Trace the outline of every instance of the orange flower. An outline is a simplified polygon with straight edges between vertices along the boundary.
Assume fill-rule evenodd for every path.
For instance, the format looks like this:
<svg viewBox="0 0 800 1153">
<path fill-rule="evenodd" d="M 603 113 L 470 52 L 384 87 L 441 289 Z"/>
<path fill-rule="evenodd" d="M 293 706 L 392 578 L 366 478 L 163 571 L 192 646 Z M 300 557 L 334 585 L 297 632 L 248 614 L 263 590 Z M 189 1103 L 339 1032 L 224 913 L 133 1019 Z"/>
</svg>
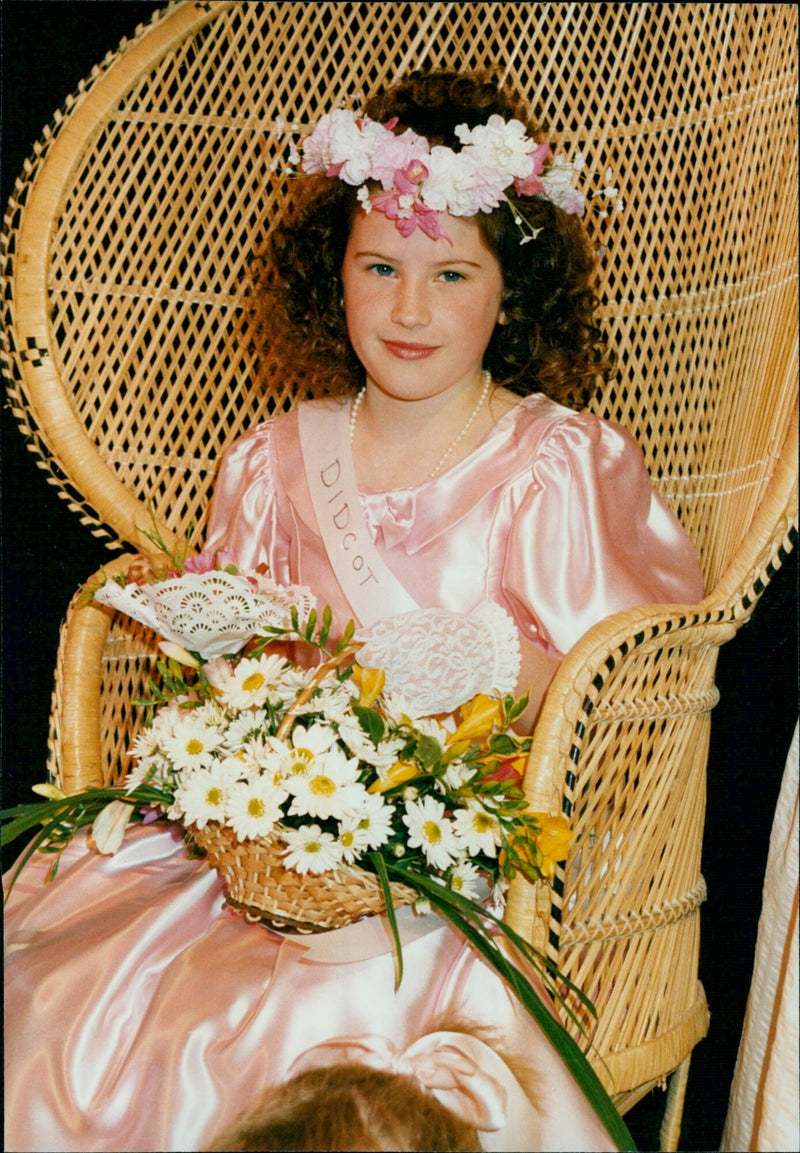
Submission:
<svg viewBox="0 0 800 1153">
<path fill-rule="evenodd" d="M 385 685 L 385 672 L 380 669 L 365 668 L 355 663 L 352 672 L 352 677 L 359 690 L 359 696 L 358 705 L 367 708 L 371 707 L 382 692 Z"/>
<path fill-rule="evenodd" d="M 554 817 L 544 813 L 532 813 L 539 823 L 540 829 L 535 838 L 539 856 L 538 867 L 543 876 L 551 880 L 555 873 L 556 864 L 563 861 L 567 858 L 569 846 L 572 836 L 572 831 L 566 818 L 560 815 Z"/>
<path fill-rule="evenodd" d="M 450 745 L 490 736 L 496 725 L 500 723 L 502 716 L 501 702 L 484 694 L 479 694 L 461 708 L 461 720 L 457 728 L 447 739 L 447 744 Z"/>
<path fill-rule="evenodd" d="M 527 754 L 513 758 L 508 758 L 495 762 L 496 766 L 492 771 L 485 774 L 483 779 L 487 781 L 495 781 L 500 782 L 509 781 L 521 786 L 527 762 Z"/>
<path fill-rule="evenodd" d="M 388 771 L 383 780 L 378 779 L 369 786 L 367 791 L 371 793 L 382 793 L 420 774 L 420 767 L 413 762 L 403 761 L 396 761 Z"/>
</svg>

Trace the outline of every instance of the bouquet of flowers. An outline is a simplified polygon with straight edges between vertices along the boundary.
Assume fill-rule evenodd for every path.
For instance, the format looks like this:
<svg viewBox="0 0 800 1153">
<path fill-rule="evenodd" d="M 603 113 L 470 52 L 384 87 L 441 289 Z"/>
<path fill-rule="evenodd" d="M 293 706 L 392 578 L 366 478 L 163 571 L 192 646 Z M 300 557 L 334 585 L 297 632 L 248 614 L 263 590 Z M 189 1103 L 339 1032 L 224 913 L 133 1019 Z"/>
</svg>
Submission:
<svg viewBox="0 0 800 1153">
<path fill-rule="evenodd" d="M 230 907 L 281 930 L 316 931 L 338 927 L 369 914 L 386 911 L 397 949 L 397 981 L 402 980 L 402 954 L 395 906 L 413 903 L 421 913 L 432 908 L 459 929 L 509 983 L 584 1084 L 609 1129 L 621 1122 L 582 1053 L 540 1000 L 524 971 L 529 964 L 577 1022 L 564 996 L 571 992 L 591 1014 L 593 1006 L 548 960 L 500 919 L 507 885 L 518 871 L 533 881 L 552 878 L 558 861 L 565 859 L 571 831 L 564 818 L 529 812 L 520 784 L 531 738 L 516 735 L 511 727 L 526 707 L 526 699 L 479 694 L 449 718 L 416 716 L 401 696 L 386 691 L 383 671 L 359 667 L 352 621 L 334 645 L 330 609 L 318 614 L 308 589 L 277 586 L 265 571 L 238 572 L 233 555 L 226 551 L 192 558 L 137 558 L 123 579 L 107 581 L 90 595 L 159 631 L 163 656 L 142 707 L 147 719 L 132 748 L 133 767 L 122 784 L 65 796 L 53 785 L 34 786 L 46 799 L 3 812 L 3 844 L 36 828 L 10 884 L 35 850 L 55 853 L 52 878 L 61 852 L 78 828 L 91 825 L 95 848 L 106 854 L 118 850 L 129 822 L 165 819 L 181 824 L 192 850 L 205 853 L 225 882 Z M 498 943 L 503 936 L 514 947 L 510 952 Z"/>
</svg>

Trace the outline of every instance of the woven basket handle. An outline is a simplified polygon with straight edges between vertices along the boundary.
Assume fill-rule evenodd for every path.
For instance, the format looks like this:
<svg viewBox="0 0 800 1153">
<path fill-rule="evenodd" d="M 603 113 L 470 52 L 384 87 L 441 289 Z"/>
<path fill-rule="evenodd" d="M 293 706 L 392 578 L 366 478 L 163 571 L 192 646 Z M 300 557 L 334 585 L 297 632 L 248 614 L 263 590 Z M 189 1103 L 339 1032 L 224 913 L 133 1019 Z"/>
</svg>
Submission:
<svg viewBox="0 0 800 1153">
<path fill-rule="evenodd" d="M 299 709 L 310 699 L 316 689 L 328 673 L 339 667 L 361 648 L 363 642 L 353 642 L 318 666 L 313 676 L 287 712 L 278 729 L 276 735 L 278 739 L 285 739 Z"/>
</svg>

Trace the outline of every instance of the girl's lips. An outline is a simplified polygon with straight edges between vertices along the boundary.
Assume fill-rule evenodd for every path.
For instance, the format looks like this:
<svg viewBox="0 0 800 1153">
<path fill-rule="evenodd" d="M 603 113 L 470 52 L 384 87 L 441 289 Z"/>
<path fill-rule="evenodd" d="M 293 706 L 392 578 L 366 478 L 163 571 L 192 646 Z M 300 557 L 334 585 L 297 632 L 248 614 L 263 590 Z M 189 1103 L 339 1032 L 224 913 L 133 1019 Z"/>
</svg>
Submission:
<svg viewBox="0 0 800 1153">
<path fill-rule="evenodd" d="M 430 346 L 422 344 L 414 343 L 399 342 L 384 340 L 383 345 L 391 354 L 401 359 L 413 360 L 426 358 L 431 355 L 436 351 L 438 346 Z"/>
</svg>

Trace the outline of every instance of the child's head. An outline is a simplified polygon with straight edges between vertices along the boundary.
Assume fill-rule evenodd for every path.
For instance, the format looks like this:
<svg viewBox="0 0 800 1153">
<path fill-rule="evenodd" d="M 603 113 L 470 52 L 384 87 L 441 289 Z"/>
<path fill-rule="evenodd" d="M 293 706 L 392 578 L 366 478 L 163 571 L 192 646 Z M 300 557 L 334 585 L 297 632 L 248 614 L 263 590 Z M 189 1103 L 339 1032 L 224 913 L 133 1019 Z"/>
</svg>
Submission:
<svg viewBox="0 0 800 1153">
<path fill-rule="evenodd" d="M 258 1109 L 216 1139 L 210 1149 L 222 1151 L 368 1150 L 373 1151 L 480 1151 L 476 1129 L 459 1118 L 409 1076 L 356 1064 L 309 1069 L 271 1091 Z"/>
<path fill-rule="evenodd" d="M 502 322 L 492 327 L 482 360 L 495 382 L 521 395 L 540 390 L 555 398 L 580 397 L 608 367 L 604 337 L 595 324 L 594 260 L 591 246 L 578 219 L 542 196 L 518 196 L 512 186 L 497 209 L 456 218 L 478 233 L 482 244 L 498 261 L 502 277 Z M 261 285 L 268 338 L 288 340 L 294 365 L 300 365 L 317 387 L 347 391 L 361 386 L 365 373 L 348 338 L 343 301 L 342 264 L 353 222 L 363 211 L 354 185 L 324 176 L 304 176 L 292 182 L 292 201 L 286 220 L 272 232 L 268 256 L 271 268 Z M 396 120 L 395 136 L 408 129 L 426 138 L 430 146 L 442 145 L 458 153 L 461 147 L 456 127 L 484 125 L 492 115 L 524 123 L 528 137 L 541 141 L 541 132 L 525 111 L 521 99 L 486 76 L 448 72 L 415 73 L 365 102 L 365 116 L 378 124 Z M 441 259 L 447 259 L 448 240 L 425 237 L 425 242 L 442 250 Z M 518 217 L 523 217 L 525 232 L 537 235 L 524 243 Z"/>
</svg>

